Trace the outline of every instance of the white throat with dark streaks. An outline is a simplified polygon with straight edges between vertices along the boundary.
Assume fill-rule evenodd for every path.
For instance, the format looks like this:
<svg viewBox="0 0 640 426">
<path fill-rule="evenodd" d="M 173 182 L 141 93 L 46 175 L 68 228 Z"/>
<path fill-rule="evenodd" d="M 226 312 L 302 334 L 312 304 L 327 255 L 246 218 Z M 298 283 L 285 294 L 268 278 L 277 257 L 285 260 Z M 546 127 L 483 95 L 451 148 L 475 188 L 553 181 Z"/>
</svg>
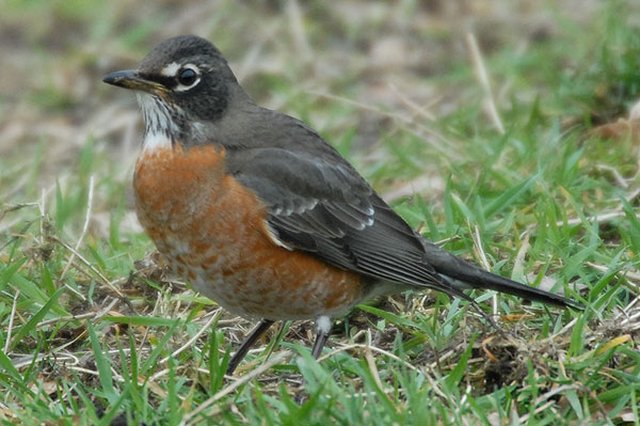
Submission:
<svg viewBox="0 0 640 426">
<path fill-rule="evenodd" d="M 143 144 L 143 151 L 149 151 L 172 148 L 175 144 L 177 139 L 181 139 L 181 142 L 187 146 L 200 144 L 207 141 L 207 127 L 204 123 L 197 121 L 189 121 L 181 118 L 184 114 L 178 106 L 172 105 L 173 111 L 163 102 L 155 96 L 145 93 L 138 92 L 137 97 L 142 113 L 145 129 Z"/>
<path fill-rule="evenodd" d="M 166 105 L 158 99 L 150 94 L 138 92 L 137 99 L 142 112 L 145 128 L 143 146 L 143 151 L 153 151 L 159 149 L 167 149 L 173 147 L 173 136 L 180 134 L 180 129 L 171 117 L 171 114 Z"/>
</svg>

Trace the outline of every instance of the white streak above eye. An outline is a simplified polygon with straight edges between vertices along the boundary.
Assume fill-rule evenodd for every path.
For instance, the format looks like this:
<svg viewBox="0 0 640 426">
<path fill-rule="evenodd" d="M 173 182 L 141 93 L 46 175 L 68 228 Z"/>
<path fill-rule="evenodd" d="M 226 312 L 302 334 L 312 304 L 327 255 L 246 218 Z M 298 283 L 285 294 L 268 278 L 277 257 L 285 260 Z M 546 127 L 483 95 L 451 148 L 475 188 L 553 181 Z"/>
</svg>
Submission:
<svg viewBox="0 0 640 426">
<path fill-rule="evenodd" d="M 177 73 L 181 66 L 177 63 L 176 62 L 172 62 L 161 69 L 160 73 L 161 75 L 169 77 L 175 77 Z"/>
</svg>

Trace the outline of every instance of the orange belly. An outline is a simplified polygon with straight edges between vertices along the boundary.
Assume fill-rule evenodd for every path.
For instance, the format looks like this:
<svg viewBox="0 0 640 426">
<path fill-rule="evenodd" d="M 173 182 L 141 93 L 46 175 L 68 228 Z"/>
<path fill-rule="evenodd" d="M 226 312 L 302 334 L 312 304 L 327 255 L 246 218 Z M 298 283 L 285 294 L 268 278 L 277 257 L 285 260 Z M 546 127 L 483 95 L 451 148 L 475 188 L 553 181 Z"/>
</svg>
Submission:
<svg viewBox="0 0 640 426">
<path fill-rule="evenodd" d="M 334 316 L 345 312 L 366 296 L 366 285 L 359 275 L 333 267 L 306 253 L 294 251 L 278 246 L 270 236 L 266 221 L 266 206 L 254 193 L 241 185 L 231 176 L 225 175 L 224 153 L 210 145 L 205 147 L 160 149 L 142 153 L 136 165 L 134 185 L 138 218 L 158 249 L 176 272 L 190 282 L 197 291 L 214 300 L 228 310 L 243 316 L 276 320 L 314 318 L 320 315 Z"/>
</svg>

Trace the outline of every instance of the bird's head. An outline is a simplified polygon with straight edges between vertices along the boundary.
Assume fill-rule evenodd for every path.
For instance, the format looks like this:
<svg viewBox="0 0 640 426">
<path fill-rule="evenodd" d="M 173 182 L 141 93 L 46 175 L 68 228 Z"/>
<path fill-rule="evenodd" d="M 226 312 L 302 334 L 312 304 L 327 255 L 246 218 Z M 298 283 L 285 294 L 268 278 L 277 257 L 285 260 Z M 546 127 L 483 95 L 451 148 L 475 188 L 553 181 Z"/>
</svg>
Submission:
<svg viewBox="0 0 640 426">
<path fill-rule="evenodd" d="M 213 123 L 225 114 L 230 100 L 230 85 L 237 85 L 237 81 L 224 58 L 218 49 L 205 39 L 195 36 L 178 36 L 164 41 L 153 48 L 136 69 L 112 72 L 104 77 L 103 81 L 116 86 L 137 91 L 139 104 L 142 110 L 146 128 L 146 137 L 161 135 L 174 141 L 180 139 L 197 138 L 198 131 L 209 123 Z"/>
</svg>

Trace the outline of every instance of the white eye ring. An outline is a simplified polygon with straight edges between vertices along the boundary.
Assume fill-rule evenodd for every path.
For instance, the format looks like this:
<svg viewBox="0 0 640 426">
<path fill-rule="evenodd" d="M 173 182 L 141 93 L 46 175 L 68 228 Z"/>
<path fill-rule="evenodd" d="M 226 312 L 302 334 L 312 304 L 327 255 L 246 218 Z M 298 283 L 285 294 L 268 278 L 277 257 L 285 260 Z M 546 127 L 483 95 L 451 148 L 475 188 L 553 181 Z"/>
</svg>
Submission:
<svg viewBox="0 0 640 426">
<path fill-rule="evenodd" d="M 196 86 L 200 82 L 201 78 L 200 71 L 198 67 L 192 64 L 186 64 L 177 70 L 176 77 L 178 84 L 175 89 L 177 91 L 185 91 L 190 89 Z"/>
</svg>

